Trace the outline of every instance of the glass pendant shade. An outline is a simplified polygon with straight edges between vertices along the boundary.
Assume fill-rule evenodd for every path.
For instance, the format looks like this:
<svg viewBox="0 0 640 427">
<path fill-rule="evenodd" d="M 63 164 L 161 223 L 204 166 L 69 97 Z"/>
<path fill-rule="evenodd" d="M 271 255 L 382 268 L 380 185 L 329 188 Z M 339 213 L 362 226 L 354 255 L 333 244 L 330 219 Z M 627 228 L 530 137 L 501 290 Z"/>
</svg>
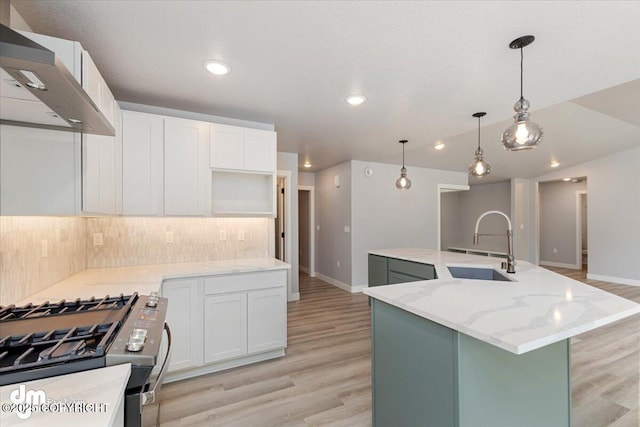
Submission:
<svg viewBox="0 0 640 427">
<path fill-rule="evenodd" d="M 476 157 L 474 161 L 470 164 L 469 169 L 469 174 L 476 177 L 481 178 L 490 174 L 491 170 L 491 166 L 483 160 L 483 152 L 481 148 L 476 149 Z"/>
<path fill-rule="evenodd" d="M 406 190 L 411 188 L 411 180 L 407 176 L 407 170 L 404 164 L 404 146 L 409 141 L 405 140 L 401 140 L 398 142 L 402 144 L 402 166 L 399 179 L 398 177 L 395 184 L 397 189 Z"/>
<path fill-rule="evenodd" d="M 535 147 L 542 140 L 543 134 L 542 128 L 537 124 L 529 120 L 529 112 L 528 114 L 529 103 L 526 99 L 522 98 L 513 106 L 516 113 L 514 116 L 514 123 L 503 132 L 501 139 L 503 146 L 506 150 L 513 151 L 527 150 Z"/>
<path fill-rule="evenodd" d="M 479 178 L 489 175 L 491 171 L 491 167 L 488 163 L 483 160 L 483 156 L 484 152 L 480 146 L 480 119 L 487 114 L 484 112 L 473 113 L 472 117 L 478 118 L 478 144 L 477 148 L 475 152 L 475 159 L 469 166 L 468 170 L 470 175 Z"/>
<path fill-rule="evenodd" d="M 411 188 L 411 180 L 407 177 L 407 173 L 406 168 L 403 167 L 401 170 L 401 174 L 399 178 L 397 179 L 395 184 L 398 189 L 402 190 L 406 190 Z"/>
<path fill-rule="evenodd" d="M 539 125 L 529 120 L 529 112 L 530 102 L 523 97 L 523 48 L 529 45 L 535 40 L 535 36 L 527 35 L 514 40 L 510 43 L 509 47 L 513 49 L 520 49 L 521 58 L 520 67 L 520 99 L 515 103 L 514 108 L 516 113 L 514 116 L 514 123 L 505 130 L 501 136 L 501 141 L 505 149 L 511 151 L 518 151 L 531 149 L 538 145 L 542 139 L 543 135 L 543 130 Z"/>
</svg>

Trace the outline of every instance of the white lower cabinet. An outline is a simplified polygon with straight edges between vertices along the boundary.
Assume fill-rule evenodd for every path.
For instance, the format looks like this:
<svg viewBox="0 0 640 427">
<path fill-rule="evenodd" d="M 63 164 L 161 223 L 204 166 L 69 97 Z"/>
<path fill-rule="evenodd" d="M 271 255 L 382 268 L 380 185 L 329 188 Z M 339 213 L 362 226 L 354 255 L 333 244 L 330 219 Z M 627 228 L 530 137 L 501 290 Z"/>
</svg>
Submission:
<svg viewBox="0 0 640 427">
<path fill-rule="evenodd" d="M 285 347 L 286 316 L 286 288 L 281 287 L 277 288 L 252 291 L 247 294 L 248 302 L 248 344 L 247 342 L 248 353 L 253 353 Z"/>
<path fill-rule="evenodd" d="M 202 278 L 192 278 L 188 279 L 177 279 L 164 281 L 162 285 L 162 296 L 168 298 L 167 322 L 171 328 L 173 341 L 171 358 L 169 365 L 169 371 L 176 371 L 200 366 L 203 361 L 203 343 L 202 298 Z"/>
<path fill-rule="evenodd" d="M 166 382 L 170 382 L 282 356 L 286 347 L 287 269 L 280 270 L 256 271 L 196 278 L 167 280 L 162 283 L 162 295 L 169 299 L 167 319 L 172 331 L 173 349 Z"/>
<path fill-rule="evenodd" d="M 204 362 L 209 363 L 228 359 L 247 354 L 247 294 L 243 292 L 224 295 L 210 295 L 205 297 L 204 302 Z"/>
</svg>

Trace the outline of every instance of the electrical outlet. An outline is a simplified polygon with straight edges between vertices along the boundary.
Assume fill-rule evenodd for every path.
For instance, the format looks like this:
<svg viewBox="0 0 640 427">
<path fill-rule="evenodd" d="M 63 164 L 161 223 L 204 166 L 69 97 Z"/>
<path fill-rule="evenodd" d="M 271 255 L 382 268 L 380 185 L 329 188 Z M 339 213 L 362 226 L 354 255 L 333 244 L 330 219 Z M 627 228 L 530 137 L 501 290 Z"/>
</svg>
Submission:
<svg viewBox="0 0 640 427">
<path fill-rule="evenodd" d="M 94 233 L 93 236 L 93 245 L 96 246 L 101 246 L 104 244 L 103 235 L 102 233 Z"/>
<path fill-rule="evenodd" d="M 317 225 L 316 228 L 317 231 L 320 231 L 320 225 Z"/>
<path fill-rule="evenodd" d="M 350 233 L 350 226 L 346 225 L 344 227 L 344 232 L 346 233 Z"/>
<path fill-rule="evenodd" d="M 520 224 L 520 230 L 523 230 L 524 228 L 524 224 Z"/>
<path fill-rule="evenodd" d="M 166 231 L 165 234 L 165 241 L 167 244 L 171 244 L 174 243 L 174 232 L 172 231 Z"/>
<path fill-rule="evenodd" d="M 41 243 L 41 257 L 43 258 L 47 258 L 48 256 L 48 241 L 47 239 L 43 239 Z"/>
<path fill-rule="evenodd" d="M 555 254 L 559 253 L 558 252 L 557 248 L 553 248 L 553 253 Z"/>
<path fill-rule="evenodd" d="M 224 230 L 220 230 L 220 231 L 219 235 L 220 241 L 226 241 L 226 231 Z"/>
<path fill-rule="evenodd" d="M 340 264 L 341 265 L 339 260 L 337 260 L 337 267 L 340 268 Z"/>
<path fill-rule="evenodd" d="M 244 241 L 245 239 L 245 235 L 244 230 L 239 230 L 238 233 L 238 240 L 240 241 Z"/>
</svg>

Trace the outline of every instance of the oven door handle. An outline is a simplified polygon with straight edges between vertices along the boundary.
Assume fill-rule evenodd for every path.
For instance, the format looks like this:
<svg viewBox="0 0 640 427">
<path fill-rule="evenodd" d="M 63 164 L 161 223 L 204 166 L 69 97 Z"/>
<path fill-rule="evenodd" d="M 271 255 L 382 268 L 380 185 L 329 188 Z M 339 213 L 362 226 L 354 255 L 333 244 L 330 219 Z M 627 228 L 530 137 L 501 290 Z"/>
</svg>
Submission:
<svg viewBox="0 0 640 427">
<path fill-rule="evenodd" d="M 166 373 L 168 369 L 172 348 L 172 340 L 171 331 L 167 322 L 164 323 L 164 328 L 167 334 L 168 340 L 168 344 L 165 358 L 160 372 L 152 389 L 141 394 L 141 406 L 154 403 L 156 400 L 156 392 L 158 392 L 163 382 Z"/>
</svg>

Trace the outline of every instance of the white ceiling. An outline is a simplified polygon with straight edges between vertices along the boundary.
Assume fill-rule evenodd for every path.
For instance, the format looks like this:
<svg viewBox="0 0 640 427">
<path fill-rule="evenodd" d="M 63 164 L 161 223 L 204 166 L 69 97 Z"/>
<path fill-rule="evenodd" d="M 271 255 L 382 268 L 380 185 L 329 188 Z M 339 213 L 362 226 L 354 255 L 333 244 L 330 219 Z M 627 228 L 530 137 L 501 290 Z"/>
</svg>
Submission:
<svg viewBox="0 0 640 427">
<path fill-rule="evenodd" d="M 477 122 L 472 113 L 486 110 L 482 132 L 485 159 L 493 166 L 492 180 L 511 177 L 534 177 L 549 172 L 550 159 L 557 158 L 561 168 L 640 145 L 640 1 L 567 1 L 559 2 L 491 1 L 372 2 L 212 1 L 13 1 L 14 6 L 36 32 L 80 41 L 94 59 L 118 100 L 127 101 L 276 124 L 279 151 L 298 152 L 300 164 L 309 159 L 316 171 L 350 159 L 399 163 L 402 155 L 397 139 L 409 139 L 407 165 L 465 171 L 474 156 Z M 519 95 L 519 52 L 508 48 L 508 42 L 524 34 L 534 34 L 537 40 L 525 50 L 525 95 L 531 102 L 532 118 L 545 129 L 545 139 L 534 151 L 514 153 L 503 151 L 499 144 L 499 134 L 509 124 L 513 106 Z M 201 65 L 209 58 L 228 63 L 233 71 L 225 77 L 210 76 Z M 351 93 L 364 93 L 368 102 L 355 108 L 343 100 Z M 439 153 L 431 148 L 440 139 L 448 145 Z"/>
</svg>

